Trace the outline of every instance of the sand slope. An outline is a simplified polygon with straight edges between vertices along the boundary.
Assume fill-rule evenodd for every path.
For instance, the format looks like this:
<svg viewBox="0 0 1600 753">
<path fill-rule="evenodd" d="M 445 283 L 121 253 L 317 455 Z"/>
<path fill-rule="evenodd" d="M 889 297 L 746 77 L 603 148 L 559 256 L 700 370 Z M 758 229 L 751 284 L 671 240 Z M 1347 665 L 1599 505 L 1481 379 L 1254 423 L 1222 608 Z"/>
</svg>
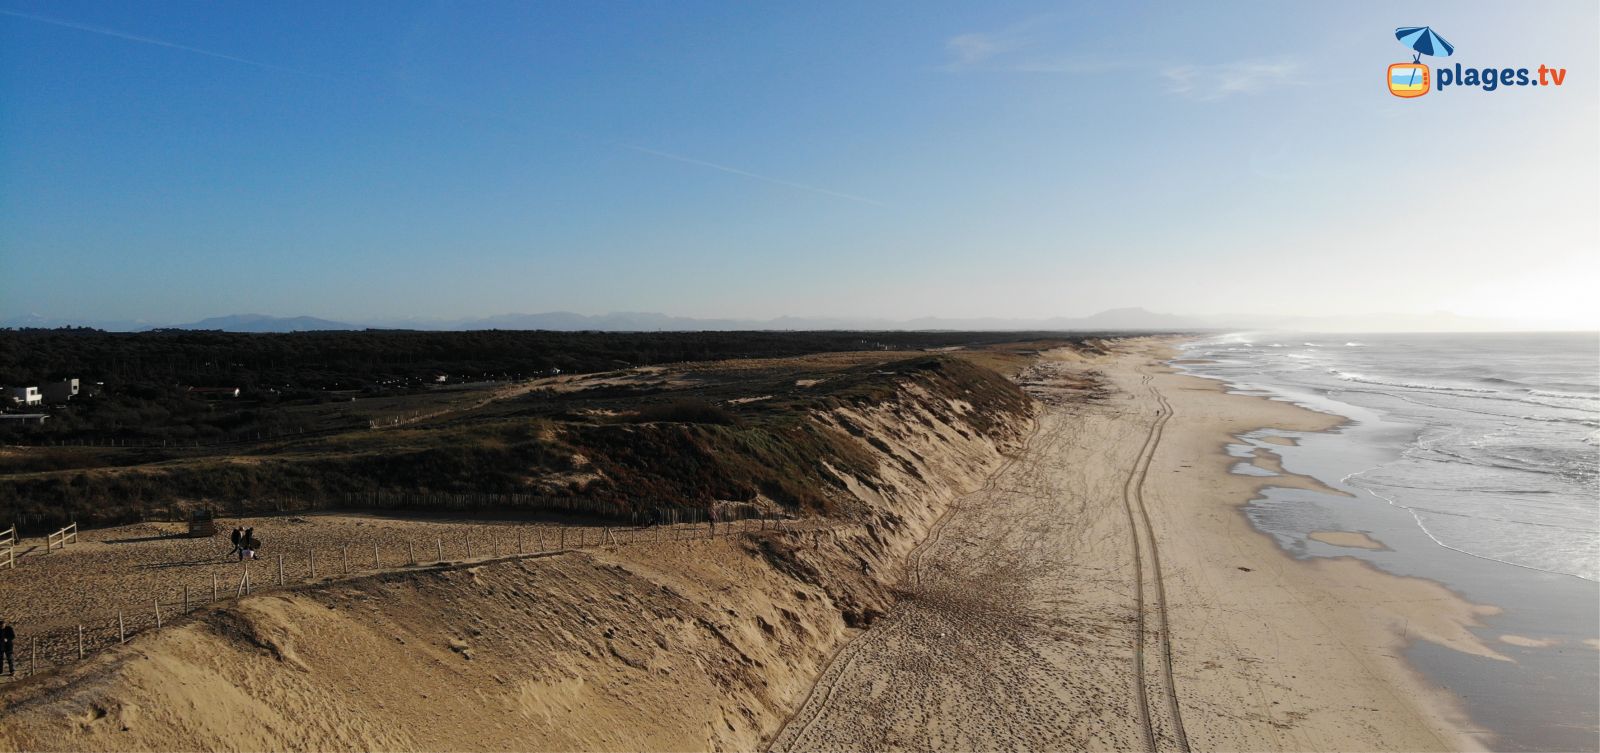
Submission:
<svg viewBox="0 0 1600 753">
<path fill-rule="evenodd" d="M 839 504 L 849 517 L 705 541 L 646 544 L 440 568 L 408 569 L 257 596 L 206 609 L 79 663 L 0 688 L 0 750 L 505 750 L 753 750 L 774 733 L 840 643 L 888 609 L 903 558 L 955 498 L 980 486 L 1029 429 L 1030 415 L 976 416 L 958 400 L 903 387 L 895 398 L 818 417 L 867 438 L 883 469 L 874 483 L 844 477 L 853 495 Z"/>
<path fill-rule="evenodd" d="M 29 698 L 7 709 L 0 744 L 10 749 L 429 750 L 482 749 L 748 749 L 788 695 L 804 687 L 828 644 L 844 630 L 834 606 L 817 587 L 801 587 L 738 549 L 745 543 L 720 540 L 660 547 L 679 551 L 569 554 L 429 573 L 361 579 L 322 589 L 252 598 L 150 636 L 42 683 Z M 674 562 L 672 576 L 627 560 L 636 557 Z"/>
</svg>

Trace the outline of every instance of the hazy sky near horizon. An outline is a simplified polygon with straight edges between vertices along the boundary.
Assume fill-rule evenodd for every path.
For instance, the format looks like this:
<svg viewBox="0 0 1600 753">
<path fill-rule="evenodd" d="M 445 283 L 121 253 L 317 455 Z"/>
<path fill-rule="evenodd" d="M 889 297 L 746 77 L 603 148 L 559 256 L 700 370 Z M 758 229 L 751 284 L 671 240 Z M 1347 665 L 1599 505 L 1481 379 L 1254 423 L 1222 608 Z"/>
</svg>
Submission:
<svg viewBox="0 0 1600 753">
<path fill-rule="evenodd" d="M 689 316 L 1054 317 L 1129 305 L 1170 312 L 1324 315 L 1431 311 L 1585 324 L 1600 322 L 1594 286 L 1600 278 L 1600 6 L 1595 3 L 868 3 L 0 2 L 0 315 L 168 323 L 244 311 L 362 321 L 546 311 L 654 311 Z M 1563 87 L 1450 88 L 1405 101 L 1384 89 L 1386 66 L 1412 58 L 1393 30 L 1428 24 L 1457 47 L 1434 65 L 1567 68 Z"/>
</svg>

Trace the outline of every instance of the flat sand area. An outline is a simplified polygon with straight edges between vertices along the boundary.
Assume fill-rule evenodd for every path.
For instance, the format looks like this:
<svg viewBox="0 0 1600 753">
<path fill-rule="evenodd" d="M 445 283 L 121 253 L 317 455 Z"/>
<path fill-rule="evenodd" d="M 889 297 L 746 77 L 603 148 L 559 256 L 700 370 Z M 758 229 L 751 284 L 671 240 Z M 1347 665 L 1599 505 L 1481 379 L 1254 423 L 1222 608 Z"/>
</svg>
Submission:
<svg viewBox="0 0 1600 753">
<path fill-rule="evenodd" d="M 14 625 L 19 639 L 17 658 L 26 669 L 36 642 L 41 669 L 59 666 L 77 657 L 77 629 L 82 627 L 85 646 L 91 652 L 118 642 L 123 628 L 131 634 L 154 626 L 157 608 L 168 622 L 194 607 L 219 599 L 235 597 L 248 564 L 231 555 L 228 534 L 234 526 L 253 528 L 262 546 L 258 559 L 248 565 L 253 591 L 278 586 L 280 557 L 285 585 L 335 581 L 380 571 L 439 562 L 455 562 L 599 544 L 607 529 L 601 526 L 559 525 L 546 521 L 516 519 L 496 520 L 452 517 L 408 518 L 358 513 L 313 513 L 259 517 L 219 518 L 217 535 L 191 539 L 184 523 L 150 522 L 83 531 L 76 542 L 47 553 L 45 539 L 32 537 L 22 540 L 17 568 L 0 574 L 0 615 Z M 671 536 L 704 534 L 704 528 L 684 525 L 671 528 Z M 616 535 L 638 539 L 639 529 L 617 528 Z M 22 675 L 0 676 L 2 684 Z"/>
<path fill-rule="evenodd" d="M 1262 428 L 1311 432 L 1333 428 L 1340 419 L 1257 397 L 1230 395 L 1216 382 L 1175 374 L 1159 360 L 1170 355 L 1160 342 L 1124 343 L 1108 356 L 1048 358 L 1023 380 L 1048 406 L 1026 451 L 984 490 L 963 498 L 907 564 L 903 599 L 888 616 L 843 647 L 773 742 L 775 750 L 1458 750 L 1484 747 L 1447 692 L 1426 682 L 1398 657 L 1408 641 L 1426 640 L 1478 656 L 1498 656 L 1465 628 L 1490 609 L 1466 603 L 1435 582 L 1384 575 L 1353 559 L 1295 560 L 1251 526 L 1238 509 L 1266 484 L 1321 487 L 1308 478 L 1235 475 L 1224 446 L 1236 435 Z M 1107 399 L 1089 404 L 1052 398 L 1051 382 L 1093 370 L 1113 386 Z"/>
</svg>

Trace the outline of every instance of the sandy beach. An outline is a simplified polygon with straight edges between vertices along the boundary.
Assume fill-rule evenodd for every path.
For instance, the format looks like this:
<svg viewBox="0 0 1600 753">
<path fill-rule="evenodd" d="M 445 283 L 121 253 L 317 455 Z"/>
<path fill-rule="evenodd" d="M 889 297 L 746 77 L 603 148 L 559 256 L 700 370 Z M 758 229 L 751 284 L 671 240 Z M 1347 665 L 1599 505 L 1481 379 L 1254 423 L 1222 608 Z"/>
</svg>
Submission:
<svg viewBox="0 0 1600 753">
<path fill-rule="evenodd" d="M 90 532 L 68 552 L 26 557 L 42 585 L 11 579 L 4 592 L 34 629 L 96 619 L 99 650 L 38 677 L 0 685 L 0 748 L 82 750 L 174 749 L 907 750 L 1450 750 L 1489 748 L 1496 740 L 1467 721 L 1460 700 L 1407 665 L 1406 650 L 1422 645 L 1494 663 L 1506 658 L 1468 629 L 1494 610 L 1466 602 L 1435 581 L 1388 575 L 1353 557 L 1293 558 L 1240 511 L 1269 484 L 1345 500 L 1348 494 L 1286 471 L 1273 451 L 1229 454 L 1236 436 L 1264 428 L 1317 433 L 1343 420 L 1278 401 L 1227 393 L 1219 382 L 1178 374 L 1167 364 L 1171 341 L 1134 339 L 1045 351 L 1016 378 L 1033 397 L 980 437 L 964 401 L 941 415 L 923 410 L 940 399 L 907 387 L 893 400 L 826 414 L 875 439 L 885 471 L 879 486 L 851 485 L 866 515 L 855 520 L 816 518 L 782 529 L 748 526 L 719 536 L 600 547 L 503 562 L 473 561 L 562 535 L 544 522 L 398 519 L 346 514 L 248 519 L 287 552 L 326 551 L 320 584 L 208 604 L 117 647 L 108 597 L 183 578 L 205 591 L 213 573 L 237 573 L 213 540 L 184 539 L 177 524 L 144 524 Z M 1385 542 L 1348 531 L 1321 530 L 1316 540 L 1364 554 Z M 81 580 L 80 602 L 51 604 L 47 581 Z M 454 565 L 415 567 L 402 564 L 431 540 Z M 338 725 L 304 715 L 333 703 L 351 710 Z M 1510 634 L 1493 642 L 1502 652 L 1539 639 Z M 361 553 L 345 574 L 342 547 Z"/>
<path fill-rule="evenodd" d="M 1226 394 L 1219 383 L 1173 373 L 1159 362 L 1171 353 L 1162 343 L 1124 343 L 1102 358 L 1072 352 L 1045 359 L 1026 380 L 1047 407 L 1025 453 L 983 490 L 963 499 L 907 566 L 905 597 L 885 620 L 843 648 L 772 745 L 774 750 L 957 749 L 1458 750 L 1485 746 L 1449 693 L 1423 679 L 1399 658 L 1403 647 L 1419 639 L 1477 656 L 1499 656 L 1466 629 L 1491 609 L 1466 603 L 1435 582 L 1385 575 L 1354 559 L 1295 560 L 1251 526 L 1239 509 L 1266 484 L 1322 487 L 1312 479 L 1230 473 L 1238 459 L 1224 452 L 1233 435 L 1264 428 L 1311 432 L 1333 428 L 1341 419 L 1261 398 Z M 1113 387 L 1106 399 L 1090 404 L 1052 399 L 1051 381 L 1094 370 Z"/>
</svg>

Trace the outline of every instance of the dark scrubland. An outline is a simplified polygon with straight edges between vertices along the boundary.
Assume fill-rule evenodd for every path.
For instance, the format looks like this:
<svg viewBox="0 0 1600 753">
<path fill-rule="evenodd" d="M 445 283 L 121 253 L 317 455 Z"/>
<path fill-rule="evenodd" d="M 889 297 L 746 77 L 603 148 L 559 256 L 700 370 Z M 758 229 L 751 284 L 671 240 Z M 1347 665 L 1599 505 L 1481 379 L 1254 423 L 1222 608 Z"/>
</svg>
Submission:
<svg viewBox="0 0 1600 753">
<path fill-rule="evenodd" d="M 852 429 L 852 411 L 902 411 L 911 419 L 966 404 L 962 431 L 994 432 L 1027 412 L 1027 397 L 1003 374 L 1039 348 L 1070 344 L 1094 348 L 1094 339 L 1022 333 L 443 333 L 383 332 L 266 334 L 54 332 L 0 332 L 0 378 L 73 376 L 107 383 L 106 393 L 69 407 L 85 416 L 66 433 L 11 436 L 0 450 L 0 519 L 39 529 L 72 519 L 90 525 L 183 514 L 199 506 L 230 513 L 361 507 L 504 513 L 574 510 L 627 520 L 664 507 L 700 511 L 719 503 L 757 502 L 785 514 L 832 513 L 842 488 L 841 472 L 871 486 L 878 473 L 873 447 L 884 440 Z M 173 392 L 187 382 L 247 389 L 237 404 L 212 400 L 175 410 Z M 226 442 L 185 441 L 190 435 L 231 422 L 293 428 L 224 435 Z M 99 419 L 128 446 L 72 446 Z M 443 389 L 425 387 L 438 373 L 478 383 Z M 376 430 L 368 422 L 389 415 L 423 417 Z M 594 375 L 526 380 L 552 369 Z M 138 426 L 115 416 L 117 411 L 139 412 Z M 114 407 L 113 418 L 93 418 L 104 402 Z"/>
<path fill-rule="evenodd" d="M 53 408 L 46 426 L 0 428 L 0 442 L 32 445 L 52 444 L 168 447 L 248 442 L 284 436 L 349 431 L 390 413 L 450 409 L 472 399 L 473 385 L 530 379 L 555 373 L 581 374 L 652 365 L 734 359 L 764 359 L 849 351 L 914 351 L 934 348 L 971 347 L 1049 337 L 1047 333 L 903 332 L 672 332 L 650 333 L 518 331 L 433 332 L 382 330 L 264 334 L 188 331 L 122 333 L 77 329 L 0 329 L 0 385 L 35 385 L 58 378 L 78 378 L 86 387 L 103 382 L 100 394 Z M 239 398 L 209 398 L 191 388 L 239 387 Z"/>
</svg>

